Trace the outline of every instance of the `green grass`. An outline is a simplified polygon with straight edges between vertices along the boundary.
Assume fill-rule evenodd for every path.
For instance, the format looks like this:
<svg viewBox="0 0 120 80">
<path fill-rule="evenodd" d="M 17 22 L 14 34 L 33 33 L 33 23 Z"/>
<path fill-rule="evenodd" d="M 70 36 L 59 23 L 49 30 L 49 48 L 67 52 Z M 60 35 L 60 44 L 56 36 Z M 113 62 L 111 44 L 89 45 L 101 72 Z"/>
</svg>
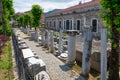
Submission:
<svg viewBox="0 0 120 80">
<path fill-rule="evenodd" d="M 14 76 L 13 75 L 13 70 L 12 65 L 13 67 L 12 62 L 12 50 L 11 45 L 9 40 L 7 43 L 6 41 L 6 43 L 2 50 L 2 55 L 0 55 L 0 80 L 13 80 Z"/>
</svg>

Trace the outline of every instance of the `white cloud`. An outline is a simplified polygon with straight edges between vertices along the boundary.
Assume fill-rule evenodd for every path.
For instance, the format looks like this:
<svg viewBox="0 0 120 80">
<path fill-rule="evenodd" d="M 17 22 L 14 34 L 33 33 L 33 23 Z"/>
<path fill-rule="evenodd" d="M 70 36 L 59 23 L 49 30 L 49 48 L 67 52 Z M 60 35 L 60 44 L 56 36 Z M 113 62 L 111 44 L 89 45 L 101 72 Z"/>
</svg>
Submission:
<svg viewBox="0 0 120 80">
<path fill-rule="evenodd" d="M 45 12 L 55 9 L 63 9 L 71 6 L 76 5 L 78 4 L 80 0 L 13 0 L 14 4 L 15 11 L 18 12 L 22 12 L 30 10 L 33 4 L 37 4 L 42 5 L 40 6 L 44 9 L 44 13 Z M 87 0 L 85 1 L 89 1 L 91 0 Z"/>
</svg>

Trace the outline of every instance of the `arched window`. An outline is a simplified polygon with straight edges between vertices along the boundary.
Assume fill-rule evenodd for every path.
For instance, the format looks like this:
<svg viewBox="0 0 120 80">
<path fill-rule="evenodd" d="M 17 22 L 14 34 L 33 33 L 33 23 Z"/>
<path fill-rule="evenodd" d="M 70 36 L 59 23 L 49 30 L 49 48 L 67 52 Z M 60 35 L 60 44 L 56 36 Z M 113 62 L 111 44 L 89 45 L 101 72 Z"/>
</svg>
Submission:
<svg viewBox="0 0 120 80">
<path fill-rule="evenodd" d="M 66 20 L 66 30 L 69 30 L 70 24 L 69 25 L 69 20 Z"/>
<path fill-rule="evenodd" d="M 92 19 L 92 23 L 91 28 L 92 26 L 92 32 L 97 32 L 98 24 L 98 23 L 97 19 Z"/>
<path fill-rule="evenodd" d="M 77 23 L 77 30 L 80 30 L 81 28 L 81 21 L 79 20 L 78 19 L 76 25 Z"/>
</svg>

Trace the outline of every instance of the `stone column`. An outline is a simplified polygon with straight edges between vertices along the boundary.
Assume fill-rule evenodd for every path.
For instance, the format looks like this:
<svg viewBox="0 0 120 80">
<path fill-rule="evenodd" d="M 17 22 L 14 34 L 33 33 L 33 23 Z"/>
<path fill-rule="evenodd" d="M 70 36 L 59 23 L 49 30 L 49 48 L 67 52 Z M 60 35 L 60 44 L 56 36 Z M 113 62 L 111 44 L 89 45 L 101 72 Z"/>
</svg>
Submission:
<svg viewBox="0 0 120 80">
<path fill-rule="evenodd" d="M 44 31 L 41 31 L 41 43 L 43 46 L 44 42 L 43 44 L 44 40 Z"/>
<path fill-rule="evenodd" d="M 28 26 L 27 30 L 27 34 L 30 34 L 30 31 L 29 33 L 30 29 Z"/>
<path fill-rule="evenodd" d="M 63 30 L 60 30 L 59 35 L 59 42 L 58 47 L 58 51 L 57 55 L 60 55 L 62 52 L 62 40 Z"/>
<path fill-rule="evenodd" d="M 86 17 L 84 15 L 84 27 L 86 27 Z"/>
<path fill-rule="evenodd" d="M 64 31 L 64 19 L 62 19 L 63 26 L 62 28 Z"/>
<path fill-rule="evenodd" d="M 35 33 L 35 40 L 39 41 L 38 40 L 39 34 L 39 30 L 36 30 Z"/>
<path fill-rule="evenodd" d="M 76 47 L 75 49 L 76 45 L 76 36 L 78 33 L 78 31 L 76 30 L 67 30 L 67 34 L 69 35 L 68 38 L 68 57 L 67 64 L 70 65 L 74 64 L 76 57 Z"/>
<path fill-rule="evenodd" d="M 56 17 L 56 26 L 55 28 L 57 31 L 58 27 L 58 19 Z"/>
<path fill-rule="evenodd" d="M 106 50 L 107 46 L 107 30 L 105 29 L 101 29 L 101 80 L 108 80 L 106 79 L 107 71 L 107 48 Z M 114 65 L 114 64 L 113 63 L 113 65 Z"/>
<path fill-rule="evenodd" d="M 45 31 L 42 31 L 42 45 L 45 46 Z"/>
<path fill-rule="evenodd" d="M 86 27 L 84 30 L 84 43 L 83 47 L 84 45 L 83 49 L 82 60 L 82 72 L 81 76 L 82 80 L 88 80 L 89 76 L 90 66 L 91 56 L 92 42 L 92 33 L 91 29 L 90 29 Z"/>
<path fill-rule="evenodd" d="M 50 35 L 48 30 L 45 32 L 47 32 L 46 39 L 46 47 L 49 48 L 49 46 L 50 36 L 48 35 Z"/>
<path fill-rule="evenodd" d="M 50 34 L 50 52 L 53 53 L 54 53 L 54 40 L 53 35 L 53 31 L 51 31 Z"/>
<path fill-rule="evenodd" d="M 74 30 L 74 16 L 72 19 L 72 30 Z"/>
<path fill-rule="evenodd" d="M 45 38 L 44 42 L 44 44 L 45 42 L 44 47 L 47 47 L 47 31 L 46 29 L 44 33 L 45 37 L 44 40 Z"/>
</svg>

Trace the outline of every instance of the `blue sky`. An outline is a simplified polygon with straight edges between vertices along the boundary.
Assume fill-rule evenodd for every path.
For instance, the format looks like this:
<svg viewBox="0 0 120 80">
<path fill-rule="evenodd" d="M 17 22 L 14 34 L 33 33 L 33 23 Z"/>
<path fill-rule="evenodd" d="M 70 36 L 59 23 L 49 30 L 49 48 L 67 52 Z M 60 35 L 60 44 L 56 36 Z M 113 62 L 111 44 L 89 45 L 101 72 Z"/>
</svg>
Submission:
<svg viewBox="0 0 120 80">
<path fill-rule="evenodd" d="M 80 2 L 78 1 L 83 1 L 81 2 L 86 1 L 91 1 L 89 0 L 13 0 L 14 6 L 15 11 L 18 12 L 22 12 L 30 10 L 33 4 L 39 4 L 44 10 L 44 12 L 47 12 L 54 9 L 61 9 L 66 8 L 71 6 L 76 5 Z"/>
</svg>

